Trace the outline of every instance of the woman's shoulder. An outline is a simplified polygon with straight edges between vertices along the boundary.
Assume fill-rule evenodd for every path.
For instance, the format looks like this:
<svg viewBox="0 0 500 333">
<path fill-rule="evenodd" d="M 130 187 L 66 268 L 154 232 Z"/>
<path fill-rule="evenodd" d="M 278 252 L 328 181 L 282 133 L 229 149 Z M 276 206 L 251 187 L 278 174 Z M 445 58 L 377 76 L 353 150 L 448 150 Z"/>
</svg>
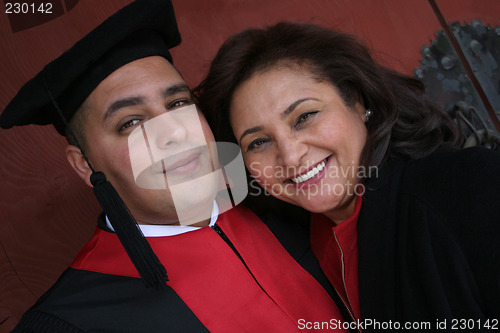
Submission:
<svg viewBox="0 0 500 333">
<path fill-rule="evenodd" d="M 469 205 L 476 200 L 495 201 L 500 197 L 500 152 L 480 147 L 462 149 L 449 147 L 441 147 L 422 159 L 394 159 L 386 162 L 366 184 L 370 195 L 390 194 L 398 196 L 409 196 L 432 206 L 447 205 Z"/>
<path fill-rule="evenodd" d="M 478 224 L 480 220 L 488 221 L 495 220 L 500 220 L 500 210 L 498 206 L 498 198 L 500 198 L 500 153 L 486 148 L 475 147 L 466 149 L 440 148 L 423 159 L 407 161 L 401 173 L 398 189 L 399 196 L 405 196 L 412 197 L 432 211 L 447 216 L 447 220 L 454 221 L 462 220 L 473 221 Z"/>
<path fill-rule="evenodd" d="M 435 188 L 442 186 L 480 186 L 497 185 L 500 192 L 500 152 L 481 147 L 473 147 L 463 149 L 444 147 L 438 149 L 426 157 L 421 159 L 408 161 L 405 166 L 402 174 L 403 182 L 416 185 L 420 184 L 425 188 L 431 186 Z"/>
</svg>

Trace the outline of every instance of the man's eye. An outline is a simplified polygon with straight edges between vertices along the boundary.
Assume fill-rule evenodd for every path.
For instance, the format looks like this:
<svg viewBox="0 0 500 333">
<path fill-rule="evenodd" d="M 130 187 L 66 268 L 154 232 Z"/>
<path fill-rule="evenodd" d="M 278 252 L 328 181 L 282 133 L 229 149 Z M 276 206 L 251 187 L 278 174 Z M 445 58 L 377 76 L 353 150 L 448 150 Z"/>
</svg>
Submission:
<svg viewBox="0 0 500 333">
<path fill-rule="evenodd" d="M 260 139 L 256 139 L 249 144 L 247 148 L 247 151 L 257 150 L 261 148 L 266 143 L 270 141 L 270 139 L 266 139 L 258 138 Z"/>
<path fill-rule="evenodd" d="M 121 126 L 119 130 L 121 131 L 133 126 L 134 126 L 140 122 L 140 120 L 138 119 L 132 119 L 126 122 Z"/>
<path fill-rule="evenodd" d="M 301 125 L 307 121 L 307 119 L 314 115 L 318 113 L 320 111 L 311 111 L 303 113 L 299 116 L 294 124 L 295 129 L 296 128 L 299 128 Z"/>
<path fill-rule="evenodd" d="M 181 107 L 192 103 L 190 100 L 186 99 L 178 99 L 168 104 L 167 108 L 169 109 L 173 109 Z"/>
</svg>

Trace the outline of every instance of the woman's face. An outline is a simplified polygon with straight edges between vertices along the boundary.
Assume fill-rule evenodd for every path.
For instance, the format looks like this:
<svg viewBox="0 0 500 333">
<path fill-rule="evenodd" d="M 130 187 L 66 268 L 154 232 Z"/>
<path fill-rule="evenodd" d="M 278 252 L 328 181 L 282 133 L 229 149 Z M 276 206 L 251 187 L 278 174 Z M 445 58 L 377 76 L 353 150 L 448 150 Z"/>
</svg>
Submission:
<svg viewBox="0 0 500 333">
<path fill-rule="evenodd" d="M 267 192 L 280 199 L 302 207 L 312 212 L 323 213 L 339 224 L 353 213 L 355 192 L 358 185 L 360 170 L 360 158 L 367 137 L 365 109 L 359 102 L 350 107 L 346 106 L 335 86 L 325 81 L 318 81 L 306 68 L 298 67 L 280 67 L 254 74 L 237 88 L 232 98 L 230 113 L 231 124 L 236 138 L 242 150 L 246 166 L 257 181 Z"/>
</svg>

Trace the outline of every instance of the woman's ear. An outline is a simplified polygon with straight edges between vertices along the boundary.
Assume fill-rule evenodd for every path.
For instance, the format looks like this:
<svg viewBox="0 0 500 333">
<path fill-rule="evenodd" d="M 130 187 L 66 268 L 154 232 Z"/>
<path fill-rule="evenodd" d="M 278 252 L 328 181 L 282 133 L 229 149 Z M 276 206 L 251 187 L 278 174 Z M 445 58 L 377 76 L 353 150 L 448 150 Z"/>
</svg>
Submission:
<svg viewBox="0 0 500 333">
<path fill-rule="evenodd" d="M 68 145 L 66 148 L 66 156 L 69 163 L 74 169 L 78 176 L 83 179 L 88 186 L 93 187 L 90 181 L 90 177 L 92 173 L 92 171 L 89 166 L 79 148 L 73 145 Z"/>
<path fill-rule="evenodd" d="M 367 111 L 363 105 L 358 102 L 356 102 L 354 106 L 354 110 L 359 116 L 364 123 L 365 123 L 368 121 L 369 115 L 367 115 Z"/>
</svg>

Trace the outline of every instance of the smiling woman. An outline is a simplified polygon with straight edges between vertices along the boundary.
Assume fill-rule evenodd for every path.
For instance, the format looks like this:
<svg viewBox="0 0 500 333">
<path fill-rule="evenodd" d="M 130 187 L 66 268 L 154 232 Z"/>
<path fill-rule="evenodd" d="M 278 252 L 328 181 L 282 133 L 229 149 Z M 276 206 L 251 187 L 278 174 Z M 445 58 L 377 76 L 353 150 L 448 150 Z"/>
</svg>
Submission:
<svg viewBox="0 0 500 333">
<path fill-rule="evenodd" d="M 237 142 L 242 149 L 251 187 L 254 180 L 272 196 L 310 211 L 311 246 L 325 273 L 346 306 L 352 319 L 406 322 L 449 320 L 453 318 L 492 319 L 500 312 L 500 249 L 497 243 L 500 236 L 500 213 L 496 202 L 500 196 L 500 154 L 483 149 L 458 149 L 461 138 L 456 126 L 446 114 L 425 98 L 422 83 L 384 67 L 374 61 L 367 49 L 354 38 L 343 33 L 312 25 L 281 23 L 266 29 L 250 29 L 230 37 L 221 48 L 212 63 L 208 75 L 196 90 L 197 99 L 218 141 Z"/>
<path fill-rule="evenodd" d="M 362 151 L 366 141 L 367 131 L 365 125 L 365 109 L 358 103 L 351 107 L 346 106 L 336 89 L 331 83 L 318 81 L 306 68 L 293 66 L 278 68 L 255 74 L 236 89 L 232 99 L 230 113 L 231 125 L 242 149 L 244 158 L 250 171 L 265 190 L 283 200 L 300 206 L 312 212 L 322 212 L 339 223 L 351 216 L 354 208 L 353 188 L 359 182 L 352 173 L 346 172 L 359 164 Z M 269 166 L 276 170 L 282 166 L 285 172 L 267 175 L 260 169 Z M 335 170 L 342 170 L 341 174 L 347 177 L 332 177 Z M 327 189 L 341 189 L 337 196 Z M 311 191 L 317 191 L 316 195 L 311 195 Z M 318 185 L 323 189 L 318 191 Z"/>
</svg>

